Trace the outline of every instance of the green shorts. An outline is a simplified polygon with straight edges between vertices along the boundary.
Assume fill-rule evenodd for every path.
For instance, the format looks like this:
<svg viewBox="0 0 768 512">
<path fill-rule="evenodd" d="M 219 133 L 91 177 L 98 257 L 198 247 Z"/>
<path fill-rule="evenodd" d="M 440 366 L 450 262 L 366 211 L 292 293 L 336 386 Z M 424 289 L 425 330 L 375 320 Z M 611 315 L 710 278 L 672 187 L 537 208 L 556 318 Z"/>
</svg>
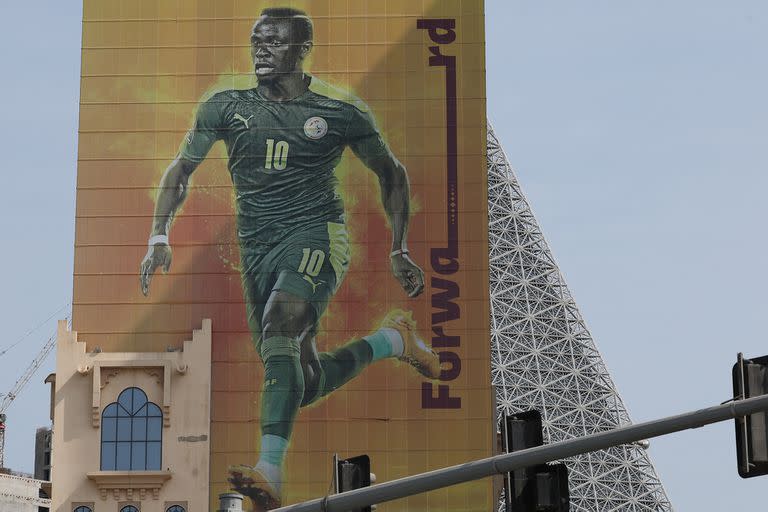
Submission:
<svg viewBox="0 0 768 512">
<path fill-rule="evenodd" d="M 258 351 L 261 339 L 262 320 L 266 303 L 273 291 L 281 290 L 302 298 L 314 308 L 316 322 L 320 319 L 330 299 L 340 285 L 348 268 L 350 257 L 348 235 L 344 224 L 328 222 L 323 226 L 313 226 L 290 234 L 278 242 L 271 244 L 253 241 L 242 241 L 241 246 L 241 262 L 243 287 L 245 298 L 248 324 Z"/>
</svg>

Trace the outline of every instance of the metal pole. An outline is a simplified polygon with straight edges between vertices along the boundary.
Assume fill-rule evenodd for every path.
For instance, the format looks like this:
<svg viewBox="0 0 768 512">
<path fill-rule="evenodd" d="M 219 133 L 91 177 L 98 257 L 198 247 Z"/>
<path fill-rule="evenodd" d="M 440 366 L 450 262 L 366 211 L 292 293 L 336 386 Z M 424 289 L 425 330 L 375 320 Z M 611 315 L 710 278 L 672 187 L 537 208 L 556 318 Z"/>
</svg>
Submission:
<svg viewBox="0 0 768 512">
<path fill-rule="evenodd" d="M 590 452 L 698 427 L 768 410 L 768 394 L 678 415 L 619 428 L 586 436 L 492 457 L 416 475 L 276 509 L 275 512 L 342 512 L 413 495 L 522 468 L 562 459 Z"/>
</svg>

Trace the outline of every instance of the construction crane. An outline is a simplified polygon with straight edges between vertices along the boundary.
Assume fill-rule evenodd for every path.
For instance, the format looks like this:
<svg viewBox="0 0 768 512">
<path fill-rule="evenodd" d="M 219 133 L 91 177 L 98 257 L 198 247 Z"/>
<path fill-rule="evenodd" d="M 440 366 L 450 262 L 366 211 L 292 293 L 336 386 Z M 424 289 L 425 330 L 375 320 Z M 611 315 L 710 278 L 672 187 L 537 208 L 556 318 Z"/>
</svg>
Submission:
<svg viewBox="0 0 768 512">
<path fill-rule="evenodd" d="M 49 338 L 18 380 L 14 384 L 10 391 L 0 396 L 0 468 L 4 468 L 4 452 L 5 442 L 6 418 L 6 411 L 35 373 L 43 363 L 55 345 L 56 337 L 55 333 L 49 337 Z"/>
</svg>

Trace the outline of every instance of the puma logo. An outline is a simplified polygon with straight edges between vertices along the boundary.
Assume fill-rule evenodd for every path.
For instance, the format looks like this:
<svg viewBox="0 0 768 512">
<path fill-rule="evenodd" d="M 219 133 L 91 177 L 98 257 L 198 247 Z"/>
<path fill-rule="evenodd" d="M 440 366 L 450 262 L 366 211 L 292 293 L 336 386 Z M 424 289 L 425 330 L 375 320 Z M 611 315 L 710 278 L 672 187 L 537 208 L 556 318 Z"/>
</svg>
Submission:
<svg viewBox="0 0 768 512">
<path fill-rule="evenodd" d="M 241 115 L 237 113 L 234 115 L 234 119 L 238 120 L 244 123 L 246 129 L 249 129 L 249 122 L 251 118 L 252 120 L 253 115 L 249 116 L 247 119 L 245 118 Z"/>
<path fill-rule="evenodd" d="M 303 279 L 307 281 L 312 287 L 312 293 L 314 294 L 316 291 L 317 287 L 325 283 L 326 282 L 322 280 L 318 280 L 317 283 L 309 276 L 307 275 L 303 275 Z"/>
</svg>

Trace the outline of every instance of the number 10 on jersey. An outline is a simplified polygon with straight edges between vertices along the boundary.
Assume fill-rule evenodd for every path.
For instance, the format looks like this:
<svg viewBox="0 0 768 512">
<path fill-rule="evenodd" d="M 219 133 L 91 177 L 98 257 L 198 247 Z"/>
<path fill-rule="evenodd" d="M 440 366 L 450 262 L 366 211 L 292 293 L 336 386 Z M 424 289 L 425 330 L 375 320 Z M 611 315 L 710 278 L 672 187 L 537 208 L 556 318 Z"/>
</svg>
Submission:
<svg viewBox="0 0 768 512">
<path fill-rule="evenodd" d="M 289 144 L 284 141 L 276 141 L 273 139 L 267 139 L 266 143 L 267 147 L 266 149 L 265 168 L 266 169 L 284 170 L 286 168 L 289 148 Z"/>
</svg>

